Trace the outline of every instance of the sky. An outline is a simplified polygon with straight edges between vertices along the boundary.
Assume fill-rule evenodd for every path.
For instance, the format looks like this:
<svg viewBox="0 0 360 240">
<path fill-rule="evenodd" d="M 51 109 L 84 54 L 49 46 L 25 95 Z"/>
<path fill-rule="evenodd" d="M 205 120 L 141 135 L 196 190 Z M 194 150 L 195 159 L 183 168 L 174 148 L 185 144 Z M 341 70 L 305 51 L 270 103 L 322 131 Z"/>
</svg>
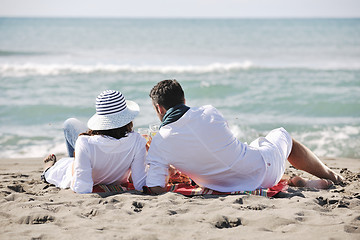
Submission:
<svg viewBox="0 0 360 240">
<path fill-rule="evenodd" d="M 109 18 L 114 17 L 149 18 L 254 18 L 347 18 L 360 17 L 360 0 L 0 0 L 0 17 L 100 17 Z"/>
</svg>

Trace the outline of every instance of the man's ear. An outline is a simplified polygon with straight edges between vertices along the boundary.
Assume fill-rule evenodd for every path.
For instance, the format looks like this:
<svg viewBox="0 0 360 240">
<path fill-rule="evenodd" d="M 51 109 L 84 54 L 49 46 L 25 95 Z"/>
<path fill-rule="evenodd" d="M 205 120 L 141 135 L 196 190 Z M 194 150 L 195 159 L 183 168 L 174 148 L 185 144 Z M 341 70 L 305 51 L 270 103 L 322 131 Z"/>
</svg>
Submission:
<svg viewBox="0 0 360 240">
<path fill-rule="evenodd" d="M 156 104 L 156 106 L 157 112 L 161 115 L 165 115 L 166 111 L 167 111 L 162 105 L 158 104 Z"/>
</svg>

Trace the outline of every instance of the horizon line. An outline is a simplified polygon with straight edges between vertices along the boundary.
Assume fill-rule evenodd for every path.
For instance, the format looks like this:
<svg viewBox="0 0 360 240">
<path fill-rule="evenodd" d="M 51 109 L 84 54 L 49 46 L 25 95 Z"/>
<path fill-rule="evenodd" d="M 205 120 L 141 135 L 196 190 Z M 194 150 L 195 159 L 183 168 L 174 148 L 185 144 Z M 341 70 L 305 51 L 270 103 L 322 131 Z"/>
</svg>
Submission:
<svg viewBox="0 0 360 240">
<path fill-rule="evenodd" d="M 210 19 L 250 19 L 360 19 L 360 16 L 276 16 L 278 17 L 272 16 L 247 16 L 242 17 L 236 16 L 238 17 L 232 16 L 155 16 L 98 16 L 34 16 L 14 16 L 0 15 L 0 18 L 24 18 L 24 19 L 28 18 L 51 19 L 205 19 L 203 20 Z"/>
</svg>

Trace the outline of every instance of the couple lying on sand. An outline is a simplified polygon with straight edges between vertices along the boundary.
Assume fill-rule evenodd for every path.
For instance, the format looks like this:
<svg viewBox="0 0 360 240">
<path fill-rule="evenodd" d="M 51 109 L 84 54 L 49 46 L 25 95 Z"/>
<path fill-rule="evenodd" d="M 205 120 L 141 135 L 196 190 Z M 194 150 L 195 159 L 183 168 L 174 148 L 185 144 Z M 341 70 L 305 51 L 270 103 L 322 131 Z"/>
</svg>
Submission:
<svg viewBox="0 0 360 240">
<path fill-rule="evenodd" d="M 43 176 L 44 180 L 61 188 L 69 188 L 78 193 L 92 193 L 93 186 L 99 184 L 119 184 L 128 182 L 130 178 L 136 190 L 141 191 L 145 185 L 155 194 L 164 193 L 169 170 L 172 166 L 188 176 L 199 185 L 221 192 L 242 191 L 250 191 L 261 188 L 269 188 L 277 184 L 283 177 L 286 159 L 296 168 L 307 172 L 321 179 L 315 180 L 306 180 L 300 177 L 289 178 L 289 185 L 301 187 L 328 188 L 333 184 L 341 182 L 343 178 L 324 165 L 308 148 L 292 138 L 284 128 L 273 129 L 267 136 L 258 138 L 249 145 L 239 141 L 230 130 L 225 120 L 218 110 L 210 105 L 199 107 L 189 107 L 185 105 L 185 99 L 183 89 L 176 80 L 164 80 L 155 85 L 150 92 L 153 106 L 161 122 L 160 130 L 152 139 L 151 144 L 147 153 L 146 140 L 138 133 L 133 131 L 133 120 L 139 112 L 139 106 L 134 102 L 125 100 L 124 96 L 118 91 L 108 90 L 101 93 L 96 99 L 96 114 L 89 119 L 87 126 L 75 118 L 69 119 L 64 123 L 64 130 L 69 156 L 58 161 L 54 155 L 50 155 L 44 160 L 45 164 Z"/>
</svg>

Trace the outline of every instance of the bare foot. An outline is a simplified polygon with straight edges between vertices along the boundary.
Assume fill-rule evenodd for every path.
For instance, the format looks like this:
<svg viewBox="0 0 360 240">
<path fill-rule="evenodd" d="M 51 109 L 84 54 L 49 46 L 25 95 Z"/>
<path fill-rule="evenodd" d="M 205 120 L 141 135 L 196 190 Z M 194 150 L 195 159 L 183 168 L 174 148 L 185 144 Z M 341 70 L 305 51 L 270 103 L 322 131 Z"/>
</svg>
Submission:
<svg viewBox="0 0 360 240">
<path fill-rule="evenodd" d="M 333 182 L 336 184 L 340 184 L 341 183 L 345 180 L 344 177 L 341 176 L 341 175 L 334 173 L 334 178 Z"/>
<path fill-rule="evenodd" d="M 44 171 L 51 167 L 52 166 L 56 163 L 56 156 L 53 154 L 51 154 L 47 156 L 44 160 Z"/>
<path fill-rule="evenodd" d="M 290 186 L 301 187 L 306 187 L 320 189 L 329 189 L 332 185 L 333 187 L 333 182 L 330 180 L 325 179 L 311 180 L 305 180 L 304 178 L 297 176 L 295 177 L 294 177 L 289 180 L 289 184 Z"/>
</svg>

